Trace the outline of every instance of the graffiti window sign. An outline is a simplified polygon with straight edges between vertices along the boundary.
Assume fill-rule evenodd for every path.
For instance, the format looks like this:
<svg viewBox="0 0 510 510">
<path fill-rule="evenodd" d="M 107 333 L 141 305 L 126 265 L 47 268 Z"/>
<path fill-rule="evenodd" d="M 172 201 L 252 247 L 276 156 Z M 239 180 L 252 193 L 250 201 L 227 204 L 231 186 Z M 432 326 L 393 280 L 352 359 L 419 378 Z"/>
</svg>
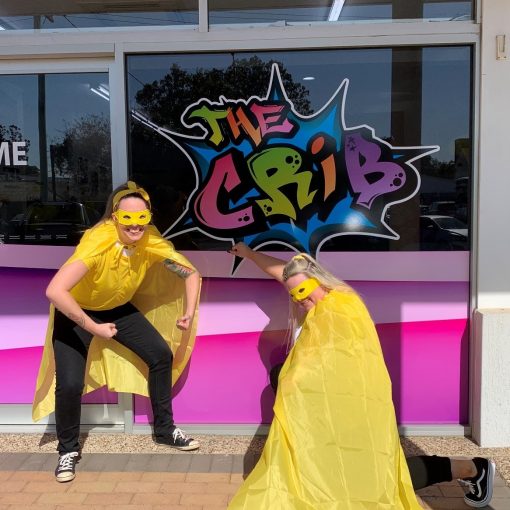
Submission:
<svg viewBox="0 0 510 510">
<path fill-rule="evenodd" d="M 288 97 L 281 79 L 278 64 L 273 64 L 266 97 L 230 98 L 222 96 L 216 101 L 204 97 L 187 107 L 181 118 L 184 131 L 199 128 L 204 133 L 200 136 L 183 134 L 161 127 L 139 112 L 132 111 L 133 117 L 177 146 L 187 157 L 196 175 L 196 186 L 190 195 L 184 212 L 164 234 L 168 239 L 188 231 L 198 230 L 213 239 L 245 242 L 254 249 L 274 243 L 316 255 L 325 241 L 336 236 L 361 235 L 398 239 L 400 234 L 385 222 L 386 211 L 393 204 L 409 201 L 420 189 L 420 175 L 412 162 L 440 150 L 438 146 L 397 147 L 379 137 L 369 125 L 346 126 L 344 114 L 348 104 L 348 79 L 344 80 L 326 104 L 318 111 L 309 116 L 298 114 Z"/>
</svg>

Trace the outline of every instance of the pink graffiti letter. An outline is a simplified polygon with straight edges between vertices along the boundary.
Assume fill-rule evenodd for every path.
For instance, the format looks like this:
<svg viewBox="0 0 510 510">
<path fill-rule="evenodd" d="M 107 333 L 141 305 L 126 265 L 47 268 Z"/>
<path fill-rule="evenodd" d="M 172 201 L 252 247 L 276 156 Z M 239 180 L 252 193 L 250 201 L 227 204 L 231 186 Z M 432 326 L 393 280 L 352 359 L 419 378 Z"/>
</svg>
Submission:
<svg viewBox="0 0 510 510">
<path fill-rule="evenodd" d="M 242 182 L 237 173 L 232 156 L 232 154 L 227 154 L 215 161 L 214 167 L 211 173 L 211 177 L 204 188 L 198 195 L 194 205 L 195 214 L 201 223 L 211 228 L 221 230 L 238 229 L 247 225 L 254 221 L 252 207 L 251 206 L 225 214 L 219 211 L 218 204 L 218 197 L 219 193 L 222 188 L 228 192 L 230 192 Z"/>
</svg>

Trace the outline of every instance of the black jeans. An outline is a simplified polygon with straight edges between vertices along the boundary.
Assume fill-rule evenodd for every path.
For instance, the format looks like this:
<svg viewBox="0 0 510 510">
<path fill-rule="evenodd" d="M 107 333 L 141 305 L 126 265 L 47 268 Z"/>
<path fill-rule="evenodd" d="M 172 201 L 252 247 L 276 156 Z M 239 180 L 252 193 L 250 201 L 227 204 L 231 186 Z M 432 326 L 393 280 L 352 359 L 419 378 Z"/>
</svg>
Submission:
<svg viewBox="0 0 510 510">
<path fill-rule="evenodd" d="M 115 324 L 118 331 L 115 339 L 138 355 L 147 365 L 149 370 L 148 381 L 149 391 L 154 419 L 154 434 L 159 437 L 170 433 L 174 424 L 173 419 L 171 393 L 171 375 L 173 355 L 168 345 L 160 334 L 144 316 L 130 302 L 112 310 L 100 311 L 84 311 L 97 323 L 111 322 Z M 54 323 L 53 344 L 56 368 L 55 414 L 58 450 L 61 454 L 80 450 L 79 435 L 81 404 L 88 350 L 93 336 L 60 312 L 56 310 Z"/>
</svg>

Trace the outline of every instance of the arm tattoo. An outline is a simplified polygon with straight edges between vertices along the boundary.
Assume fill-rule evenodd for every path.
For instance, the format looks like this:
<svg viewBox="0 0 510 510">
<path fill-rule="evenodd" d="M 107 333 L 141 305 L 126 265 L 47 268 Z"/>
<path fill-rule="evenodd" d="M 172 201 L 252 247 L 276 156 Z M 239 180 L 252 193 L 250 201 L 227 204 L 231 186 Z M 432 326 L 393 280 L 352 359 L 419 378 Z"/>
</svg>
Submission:
<svg viewBox="0 0 510 510">
<path fill-rule="evenodd" d="M 80 327 L 84 328 L 85 326 L 85 317 L 82 315 L 76 315 L 72 313 L 70 313 L 66 316 L 70 319 L 77 323 Z"/>
<path fill-rule="evenodd" d="M 175 273 L 180 277 L 184 279 L 195 272 L 195 270 L 191 268 L 181 265 L 170 259 L 165 259 L 163 263 L 167 269 Z"/>
</svg>

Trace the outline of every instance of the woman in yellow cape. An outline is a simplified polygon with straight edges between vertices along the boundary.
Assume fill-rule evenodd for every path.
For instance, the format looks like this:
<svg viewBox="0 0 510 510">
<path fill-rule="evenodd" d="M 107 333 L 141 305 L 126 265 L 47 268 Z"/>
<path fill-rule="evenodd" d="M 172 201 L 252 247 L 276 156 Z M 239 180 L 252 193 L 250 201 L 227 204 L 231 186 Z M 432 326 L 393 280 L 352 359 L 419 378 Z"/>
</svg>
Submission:
<svg viewBox="0 0 510 510">
<path fill-rule="evenodd" d="M 392 400 L 391 385 L 374 325 L 361 299 L 351 288 L 325 271 L 310 257 L 298 255 L 288 263 L 251 250 L 239 242 L 230 250 L 233 254 L 251 259 L 266 272 L 284 283 L 296 304 L 305 314 L 300 334 L 280 372 L 272 425 L 261 458 L 229 505 L 229 510 L 416 510 L 422 509 L 416 498 L 400 443 Z"/>
<path fill-rule="evenodd" d="M 188 260 L 174 250 L 173 246 L 151 224 L 150 198 L 146 192 L 131 181 L 111 193 L 103 220 L 85 233 L 71 258 L 64 264 L 51 281 L 46 293 L 51 302 L 48 330 L 33 403 L 33 420 L 38 420 L 54 411 L 58 441 L 59 461 L 55 474 L 58 482 L 71 481 L 75 476 L 75 465 L 79 457 L 79 430 L 81 395 L 106 385 L 111 391 L 136 393 L 150 397 L 154 416 L 154 437 L 156 442 L 182 450 L 192 450 L 199 447 L 198 441 L 188 437 L 174 424 L 171 403 L 171 385 L 176 382 L 190 358 L 195 339 L 200 278 L 199 274 Z"/>
</svg>

